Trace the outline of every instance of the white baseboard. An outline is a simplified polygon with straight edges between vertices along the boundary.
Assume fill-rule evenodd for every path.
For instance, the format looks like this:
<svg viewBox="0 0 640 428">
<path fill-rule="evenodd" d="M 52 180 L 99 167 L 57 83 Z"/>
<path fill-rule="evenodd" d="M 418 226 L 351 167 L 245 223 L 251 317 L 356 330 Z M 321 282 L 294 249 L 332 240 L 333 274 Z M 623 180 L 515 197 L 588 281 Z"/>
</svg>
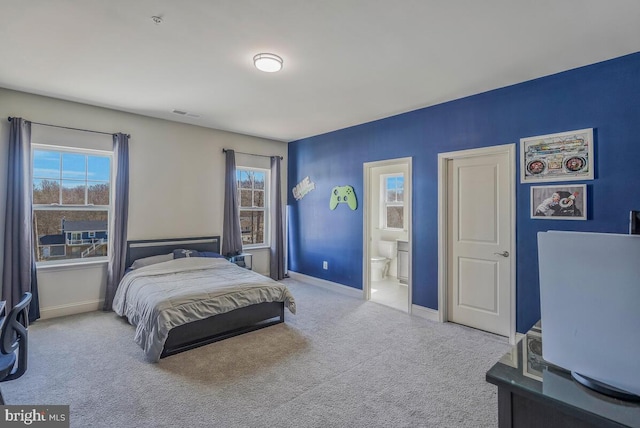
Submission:
<svg viewBox="0 0 640 428">
<path fill-rule="evenodd" d="M 44 308 L 40 308 L 40 319 L 47 319 L 70 315 L 94 311 L 100 310 L 104 303 L 103 299 L 80 302 Z"/>
<path fill-rule="evenodd" d="M 439 322 L 439 312 L 433 309 L 414 304 L 412 304 L 412 315 L 425 319 L 437 322 Z"/>
<path fill-rule="evenodd" d="M 293 279 L 301 281 L 306 283 L 333 291 L 353 297 L 363 299 L 363 292 L 362 290 L 347 286 L 341 284 L 318 278 L 292 271 L 288 271 L 289 276 Z"/>
<path fill-rule="evenodd" d="M 362 290 L 347 286 L 341 284 L 318 278 L 292 271 L 287 272 L 291 278 L 297 280 L 340 293 L 356 298 L 363 299 L 364 295 Z M 413 304 L 411 314 L 421 318 L 439 322 L 439 311 L 414 304 Z"/>
</svg>

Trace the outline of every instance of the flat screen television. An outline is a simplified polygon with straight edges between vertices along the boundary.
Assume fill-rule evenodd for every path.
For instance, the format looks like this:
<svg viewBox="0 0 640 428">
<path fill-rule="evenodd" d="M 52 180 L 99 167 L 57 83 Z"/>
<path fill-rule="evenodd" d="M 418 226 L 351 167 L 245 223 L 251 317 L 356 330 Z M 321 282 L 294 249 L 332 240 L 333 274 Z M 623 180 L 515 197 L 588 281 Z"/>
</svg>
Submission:
<svg viewBox="0 0 640 428">
<path fill-rule="evenodd" d="M 640 235 L 551 231 L 538 233 L 538 248 L 543 358 L 548 362 L 572 372 L 573 378 L 597 391 L 621 398 L 634 400 L 640 398 L 640 311 Z"/>
</svg>

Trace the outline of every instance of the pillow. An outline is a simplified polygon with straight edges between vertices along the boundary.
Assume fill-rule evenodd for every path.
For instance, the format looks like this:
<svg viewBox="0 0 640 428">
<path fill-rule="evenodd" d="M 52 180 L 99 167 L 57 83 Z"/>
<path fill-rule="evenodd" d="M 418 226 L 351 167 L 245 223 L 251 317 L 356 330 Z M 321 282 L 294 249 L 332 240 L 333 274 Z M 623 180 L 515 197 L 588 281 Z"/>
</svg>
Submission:
<svg viewBox="0 0 640 428">
<path fill-rule="evenodd" d="M 180 249 L 178 249 L 173 251 L 173 258 L 175 259 L 182 258 L 197 257 L 201 257 L 199 252 L 194 250 Z"/>
<path fill-rule="evenodd" d="M 225 258 L 225 257 L 218 253 L 214 252 L 199 252 L 199 257 L 219 258 Z"/>
<path fill-rule="evenodd" d="M 165 254 L 153 256 L 148 257 L 135 260 L 131 267 L 132 270 L 137 269 L 141 267 L 147 266 L 167 261 L 174 259 L 173 254 L 169 253 L 170 254 Z"/>
</svg>

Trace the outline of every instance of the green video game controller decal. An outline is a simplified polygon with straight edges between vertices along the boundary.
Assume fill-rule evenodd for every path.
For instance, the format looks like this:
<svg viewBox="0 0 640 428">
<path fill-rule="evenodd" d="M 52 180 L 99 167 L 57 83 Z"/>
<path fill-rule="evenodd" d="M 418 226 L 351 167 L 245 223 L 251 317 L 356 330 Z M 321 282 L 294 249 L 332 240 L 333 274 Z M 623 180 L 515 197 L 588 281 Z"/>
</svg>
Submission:
<svg viewBox="0 0 640 428">
<path fill-rule="evenodd" d="M 337 186 L 332 189 L 330 201 L 330 209 L 333 210 L 336 208 L 339 203 L 347 203 L 351 210 L 357 210 L 357 202 L 355 192 L 352 186 L 348 185 L 343 186 Z"/>
</svg>

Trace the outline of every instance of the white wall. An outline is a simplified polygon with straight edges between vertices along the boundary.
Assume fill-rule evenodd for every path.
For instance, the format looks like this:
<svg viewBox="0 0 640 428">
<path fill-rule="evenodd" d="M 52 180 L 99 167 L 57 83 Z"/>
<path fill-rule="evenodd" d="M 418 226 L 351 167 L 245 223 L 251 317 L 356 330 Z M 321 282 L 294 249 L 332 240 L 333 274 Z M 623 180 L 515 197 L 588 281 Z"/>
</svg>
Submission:
<svg viewBox="0 0 640 428">
<path fill-rule="evenodd" d="M 130 134 L 130 197 L 128 227 L 128 239 L 146 239 L 211 235 L 222 235 L 224 188 L 224 161 L 223 148 L 258 154 L 283 156 L 282 169 L 282 193 L 286 196 L 287 158 L 287 147 L 286 143 L 157 119 L 123 112 L 9 90 L 0 88 L 0 165 L 5 173 L 0 175 L 0 241 L 4 243 L 7 150 L 9 127 L 8 116 L 22 117 L 30 121 L 107 132 L 121 132 Z M 76 268 L 66 269 L 61 267 L 38 269 L 41 311 L 44 318 L 100 308 L 106 279 L 104 263 Z M 254 270 L 267 275 L 269 270 L 269 251 L 265 249 L 252 250 Z M 0 265 L 3 259 L 3 250 L 0 245 Z"/>
</svg>

